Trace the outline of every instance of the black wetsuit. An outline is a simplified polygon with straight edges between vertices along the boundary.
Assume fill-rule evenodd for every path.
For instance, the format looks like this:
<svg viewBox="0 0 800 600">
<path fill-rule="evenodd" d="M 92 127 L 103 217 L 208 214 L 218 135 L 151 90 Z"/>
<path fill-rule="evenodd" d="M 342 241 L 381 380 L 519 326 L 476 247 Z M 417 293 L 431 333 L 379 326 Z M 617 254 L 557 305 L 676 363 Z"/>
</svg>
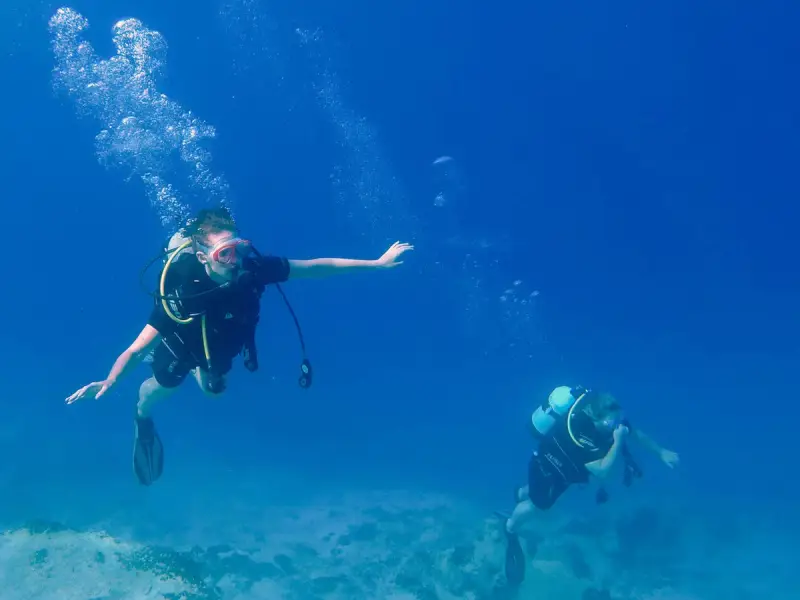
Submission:
<svg viewBox="0 0 800 600">
<path fill-rule="evenodd" d="M 613 444 L 612 432 L 599 429 L 589 417 L 581 411 L 576 411 L 572 417 L 572 431 L 582 446 L 575 443 L 569 434 L 566 419 L 559 419 L 554 425 L 551 433 L 542 439 L 538 449 L 530 459 L 528 473 L 529 497 L 536 507 L 543 510 L 548 510 L 570 485 L 588 482 L 590 474 L 585 465 L 604 458 Z"/>
<path fill-rule="evenodd" d="M 155 349 L 152 366 L 154 378 L 162 387 L 175 387 L 181 384 L 191 370 L 198 366 L 220 377 L 231 370 L 233 358 L 243 353 L 246 367 L 251 371 L 257 369 L 257 358 L 254 339 L 256 326 L 259 320 L 260 299 L 267 285 L 284 282 L 289 278 L 290 267 L 287 258 L 271 256 L 258 256 L 245 259 L 240 277 L 231 285 L 219 286 L 210 279 L 194 254 L 187 253 L 177 259 L 168 270 L 165 288 L 167 296 L 189 296 L 212 290 L 202 296 L 169 303 L 172 312 L 181 318 L 196 316 L 189 325 L 176 323 L 166 313 L 159 298 L 147 322 L 162 335 L 162 341 Z M 203 342 L 201 315 L 206 315 L 206 332 L 211 360 L 209 366 L 206 360 Z"/>
</svg>

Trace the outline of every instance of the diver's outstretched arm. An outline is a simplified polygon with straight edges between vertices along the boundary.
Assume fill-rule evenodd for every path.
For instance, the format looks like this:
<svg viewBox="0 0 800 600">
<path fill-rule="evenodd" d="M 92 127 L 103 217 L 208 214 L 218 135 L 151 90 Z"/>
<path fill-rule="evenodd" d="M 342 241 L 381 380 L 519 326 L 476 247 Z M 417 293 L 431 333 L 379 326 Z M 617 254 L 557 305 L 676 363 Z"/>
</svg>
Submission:
<svg viewBox="0 0 800 600">
<path fill-rule="evenodd" d="M 104 395 L 121 377 L 140 364 L 144 358 L 149 352 L 160 340 L 159 332 L 148 323 L 136 339 L 116 360 L 105 380 L 89 383 L 64 400 L 68 405 L 82 399 L 97 399 Z"/>
<path fill-rule="evenodd" d="M 646 434 L 639 428 L 635 428 L 632 432 L 639 443 L 647 449 L 658 456 L 664 464 L 673 469 L 679 462 L 679 458 L 678 454 L 670 450 L 665 449 L 658 444 L 655 440 Z"/>
<path fill-rule="evenodd" d="M 367 270 L 393 268 L 404 262 L 397 260 L 402 254 L 413 249 L 412 245 L 405 243 L 395 242 L 379 259 L 367 260 L 340 258 L 320 258 L 308 260 L 299 260 L 289 259 L 290 270 L 289 279 L 300 278 L 324 277 L 331 275 L 359 270 Z"/>
</svg>

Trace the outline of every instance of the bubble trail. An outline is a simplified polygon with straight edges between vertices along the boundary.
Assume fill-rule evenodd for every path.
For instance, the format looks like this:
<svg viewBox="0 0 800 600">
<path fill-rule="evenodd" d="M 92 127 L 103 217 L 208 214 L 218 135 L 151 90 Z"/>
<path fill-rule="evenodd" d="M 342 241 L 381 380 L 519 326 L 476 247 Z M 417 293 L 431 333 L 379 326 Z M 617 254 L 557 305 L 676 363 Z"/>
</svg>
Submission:
<svg viewBox="0 0 800 600">
<path fill-rule="evenodd" d="M 99 163 L 109 169 L 120 169 L 141 181 L 151 204 L 157 212 L 163 226 L 173 228 L 184 223 L 192 211 L 187 201 L 193 199 L 230 208 L 227 196 L 229 187 L 223 176 L 214 174 L 211 168 L 212 156 L 204 144 L 215 137 L 215 129 L 158 90 L 156 85 L 166 70 L 167 43 L 161 33 L 147 28 L 142 22 L 134 18 L 121 20 L 112 27 L 112 38 L 117 54 L 107 59 L 100 59 L 84 35 L 89 26 L 88 20 L 70 7 L 58 9 L 48 22 L 54 59 L 53 84 L 55 90 L 72 98 L 79 116 L 92 118 L 100 122 L 103 128 L 95 137 L 96 153 Z"/>
</svg>

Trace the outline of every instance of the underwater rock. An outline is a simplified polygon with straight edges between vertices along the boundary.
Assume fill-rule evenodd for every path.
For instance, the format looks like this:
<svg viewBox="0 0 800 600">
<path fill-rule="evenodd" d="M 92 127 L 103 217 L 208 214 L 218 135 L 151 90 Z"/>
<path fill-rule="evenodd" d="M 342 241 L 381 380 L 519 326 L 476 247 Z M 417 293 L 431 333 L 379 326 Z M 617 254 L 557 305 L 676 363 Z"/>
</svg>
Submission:
<svg viewBox="0 0 800 600">
<path fill-rule="evenodd" d="M 207 574 L 207 567 L 194 559 L 191 552 L 180 552 L 163 546 L 149 546 L 134 552 L 128 556 L 118 555 L 118 559 L 128 570 L 152 572 L 160 576 L 180 579 L 200 588 L 205 587 L 205 581 Z"/>
<path fill-rule="evenodd" d="M 322 576 L 324 577 L 318 577 L 311 580 L 311 588 L 312 593 L 325 595 L 334 593 L 338 588 L 340 581 L 338 577 Z"/>
<path fill-rule="evenodd" d="M 295 568 L 294 563 L 290 557 L 284 554 L 277 554 L 273 559 L 274 563 L 285 573 L 288 575 L 293 575 L 297 573 L 297 569 Z"/>
<path fill-rule="evenodd" d="M 58 533 L 71 531 L 75 531 L 60 523 L 41 519 L 35 519 L 25 523 L 22 527 L 22 529 L 27 531 L 32 535 L 51 533 Z"/>
<path fill-rule="evenodd" d="M 591 580 L 593 576 L 593 572 L 585 557 L 583 550 L 575 544 L 570 544 L 565 547 L 566 553 L 566 563 L 570 568 L 573 575 L 579 579 L 586 579 Z"/>
<path fill-rule="evenodd" d="M 47 549 L 40 549 L 33 554 L 30 560 L 30 566 L 34 567 L 42 565 L 47 561 L 49 553 Z"/>
<path fill-rule="evenodd" d="M 214 583 L 228 577 L 236 581 L 230 584 L 243 591 L 247 591 L 257 582 L 264 579 L 275 580 L 285 576 L 283 571 L 273 564 L 255 561 L 247 555 L 236 551 L 227 546 L 215 546 L 206 550 L 195 546 L 191 551 L 183 552 L 160 546 L 148 546 L 134 552 L 129 556 L 117 555 L 118 560 L 130 570 L 141 571 L 153 573 L 163 578 L 176 579 L 186 582 L 196 591 L 194 596 L 178 596 L 183 600 L 194 598 L 205 600 L 217 600 L 224 596 Z"/>
<path fill-rule="evenodd" d="M 352 593 L 346 595 L 352 595 L 353 586 L 347 577 L 343 576 L 322 576 L 311 579 L 311 592 L 321 596 L 326 597 L 338 591 L 340 592 L 348 590 Z"/>
<path fill-rule="evenodd" d="M 450 565 L 455 568 L 462 568 L 468 564 L 473 560 L 475 552 L 474 545 L 461 545 L 455 547 L 449 557 Z"/>
<path fill-rule="evenodd" d="M 365 523 L 355 526 L 351 526 L 349 530 L 349 536 L 352 541 L 361 542 L 367 542 L 374 541 L 378 536 L 378 526 L 374 523 Z"/>
<path fill-rule="evenodd" d="M 611 596 L 609 590 L 600 590 L 596 588 L 587 588 L 583 593 L 580 600 L 611 600 Z"/>
<path fill-rule="evenodd" d="M 411 591 L 415 591 L 417 588 L 422 587 L 422 583 L 421 579 L 413 575 L 406 573 L 399 573 L 395 578 L 395 584 L 399 587 Z"/>
<path fill-rule="evenodd" d="M 451 581 L 445 573 L 441 579 L 445 584 L 446 590 L 458 598 L 483 598 L 488 592 L 490 585 L 494 580 L 489 573 L 466 573 L 458 577 L 454 577 Z"/>
<path fill-rule="evenodd" d="M 676 522 L 662 518 L 658 512 L 650 508 L 642 508 L 620 518 L 616 523 L 617 551 L 617 560 L 620 567 L 630 570 L 656 570 L 660 573 L 665 573 L 674 569 L 675 563 L 679 561 L 683 554 L 681 531 Z"/>
<path fill-rule="evenodd" d="M 316 549 L 309 545 L 304 543 L 293 544 L 292 548 L 296 559 L 305 560 L 315 560 L 319 558 L 319 553 Z"/>
<path fill-rule="evenodd" d="M 428 579 L 411 571 L 405 570 L 396 575 L 394 579 L 395 586 L 400 589 L 414 594 L 418 594 L 422 592 L 426 586 L 425 580 Z"/>
<path fill-rule="evenodd" d="M 430 584 L 423 581 L 420 577 L 416 577 L 412 575 L 400 573 L 395 579 L 396 587 L 414 594 L 416 600 L 438 600 L 438 595 L 434 587 Z"/>
<path fill-rule="evenodd" d="M 285 577 L 285 573 L 273 563 L 264 563 L 255 561 L 248 555 L 236 552 L 227 555 L 223 557 L 212 556 L 210 552 L 206 554 L 205 559 L 208 563 L 213 574 L 222 577 L 226 574 L 233 573 L 250 581 L 256 581 L 264 579 L 278 580 Z"/>
<path fill-rule="evenodd" d="M 354 543 L 359 543 L 374 542 L 378 537 L 379 531 L 376 523 L 364 523 L 363 524 L 353 525 L 349 527 L 348 532 L 338 537 L 337 546 L 348 546 Z"/>
<path fill-rule="evenodd" d="M 439 596 L 435 588 L 431 584 L 419 590 L 416 594 L 416 600 L 439 600 Z"/>
</svg>

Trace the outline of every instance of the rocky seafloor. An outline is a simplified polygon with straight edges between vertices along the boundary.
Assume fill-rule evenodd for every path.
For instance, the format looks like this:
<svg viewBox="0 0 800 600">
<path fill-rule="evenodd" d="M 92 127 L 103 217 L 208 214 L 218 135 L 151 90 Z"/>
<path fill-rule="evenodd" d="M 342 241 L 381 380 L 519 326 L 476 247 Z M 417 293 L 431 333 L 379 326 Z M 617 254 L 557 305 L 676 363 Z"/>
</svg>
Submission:
<svg viewBox="0 0 800 600">
<path fill-rule="evenodd" d="M 782 552 L 780 539 L 743 519 L 687 515 L 685 510 L 664 511 L 642 506 L 576 518 L 559 512 L 538 520 L 523 537 L 528 554 L 527 577 L 520 587 L 509 587 L 503 575 L 504 539 L 499 521 L 435 495 L 425 498 L 409 493 L 367 494 L 305 507 L 286 507 L 238 525 L 236 537 L 224 534 L 225 544 L 199 546 L 154 543 L 96 528 L 74 529 L 65 524 L 41 520 L 8 529 L 0 537 L 0 597 L 4 600 L 120 600 L 124 599 L 225 600 L 265 599 L 488 600 L 543 598 L 554 600 L 751 600 L 797 600 L 800 582 L 790 554 Z M 791 551 L 790 537 L 783 541 Z"/>
</svg>

